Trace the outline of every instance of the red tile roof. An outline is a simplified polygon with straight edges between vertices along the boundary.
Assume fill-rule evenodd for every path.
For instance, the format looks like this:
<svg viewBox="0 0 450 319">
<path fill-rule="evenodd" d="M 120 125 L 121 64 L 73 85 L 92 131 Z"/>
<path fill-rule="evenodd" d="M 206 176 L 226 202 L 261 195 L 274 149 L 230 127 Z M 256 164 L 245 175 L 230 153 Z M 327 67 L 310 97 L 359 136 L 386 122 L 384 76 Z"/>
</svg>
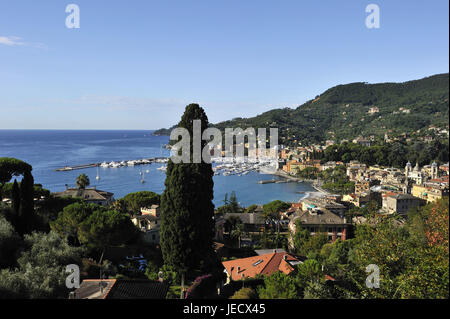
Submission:
<svg viewBox="0 0 450 319">
<path fill-rule="evenodd" d="M 278 253 L 272 253 L 251 257 L 227 261 L 223 262 L 223 265 L 226 269 L 227 273 L 231 275 L 232 280 L 239 280 L 248 277 L 252 278 L 259 274 L 270 275 L 278 271 L 280 271 L 286 274 L 290 274 L 294 269 L 289 263 L 289 261 L 299 261 L 296 257 L 285 252 L 280 252 Z"/>
</svg>

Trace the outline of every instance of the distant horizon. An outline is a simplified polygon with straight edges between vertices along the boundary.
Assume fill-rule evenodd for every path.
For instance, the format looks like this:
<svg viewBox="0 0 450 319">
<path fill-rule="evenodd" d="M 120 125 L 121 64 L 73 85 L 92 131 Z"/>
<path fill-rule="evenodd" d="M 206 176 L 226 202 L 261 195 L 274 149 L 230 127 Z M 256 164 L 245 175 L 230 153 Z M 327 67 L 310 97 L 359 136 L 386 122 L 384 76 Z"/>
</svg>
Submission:
<svg viewBox="0 0 450 319">
<path fill-rule="evenodd" d="M 80 25 L 74 27 L 68 22 L 70 15 L 65 11 L 68 4 L 55 1 L 35 1 L 15 0 L 0 9 L 0 127 L 7 129 L 148 129 L 168 128 L 177 123 L 187 104 L 197 103 L 203 107 L 211 123 L 217 123 L 238 117 L 249 118 L 273 109 L 295 108 L 334 86 L 357 82 L 378 83 L 390 82 L 399 83 L 449 71 L 449 4 L 448 0 L 424 1 L 377 1 L 379 16 L 377 26 L 370 25 L 370 2 L 325 0 L 248 1 L 157 1 L 135 0 L 132 5 L 123 2 L 104 0 L 78 0 L 73 4 L 78 8 Z"/>
</svg>

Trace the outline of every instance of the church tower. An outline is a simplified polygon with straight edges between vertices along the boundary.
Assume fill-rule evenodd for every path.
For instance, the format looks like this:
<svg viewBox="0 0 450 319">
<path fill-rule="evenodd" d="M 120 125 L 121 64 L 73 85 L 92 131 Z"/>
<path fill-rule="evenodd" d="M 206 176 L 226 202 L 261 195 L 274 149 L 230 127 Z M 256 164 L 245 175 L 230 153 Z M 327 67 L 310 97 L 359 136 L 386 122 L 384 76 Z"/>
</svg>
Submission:
<svg viewBox="0 0 450 319">
<path fill-rule="evenodd" d="M 438 176 L 438 164 L 435 162 L 433 162 L 431 166 L 431 177 L 432 179 L 436 179 Z"/>
<path fill-rule="evenodd" d="M 405 167 L 405 177 L 407 181 L 408 179 L 408 177 L 411 171 L 411 163 L 408 161 Z"/>
</svg>

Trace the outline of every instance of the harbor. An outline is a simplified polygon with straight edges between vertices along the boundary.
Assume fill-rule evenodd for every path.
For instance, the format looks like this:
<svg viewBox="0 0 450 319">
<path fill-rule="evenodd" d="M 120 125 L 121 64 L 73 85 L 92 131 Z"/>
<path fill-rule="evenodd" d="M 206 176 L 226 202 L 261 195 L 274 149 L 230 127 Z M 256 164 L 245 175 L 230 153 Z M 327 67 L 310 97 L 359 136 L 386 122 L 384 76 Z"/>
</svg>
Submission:
<svg viewBox="0 0 450 319">
<path fill-rule="evenodd" d="M 66 166 L 62 168 L 55 169 L 55 171 L 61 172 L 65 171 L 69 171 L 85 169 L 94 167 L 113 168 L 127 166 L 148 165 L 154 163 L 168 163 L 168 157 L 156 157 L 154 158 L 140 159 L 136 160 L 120 161 L 115 161 L 98 163 L 82 164 L 83 165 Z"/>
</svg>

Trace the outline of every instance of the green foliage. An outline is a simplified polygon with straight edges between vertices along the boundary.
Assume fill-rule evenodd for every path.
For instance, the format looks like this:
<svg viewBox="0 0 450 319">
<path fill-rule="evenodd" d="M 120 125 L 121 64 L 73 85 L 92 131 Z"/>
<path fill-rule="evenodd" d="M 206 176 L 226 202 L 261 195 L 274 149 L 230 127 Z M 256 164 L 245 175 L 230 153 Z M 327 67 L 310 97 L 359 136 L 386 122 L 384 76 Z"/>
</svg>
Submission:
<svg viewBox="0 0 450 319">
<path fill-rule="evenodd" d="M 77 186 L 81 189 L 85 189 L 86 187 L 90 185 L 90 181 L 88 176 L 87 175 L 83 173 L 77 177 L 76 182 Z"/>
<path fill-rule="evenodd" d="M 0 160 L 0 199 L 2 199 L 2 189 L 3 185 L 11 180 L 15 176 L 23 175 L 27 172 L 30 173 L 33 167 L 27 163 L 17 159 L 13 158 L 1 157 Z"/>
<path fill-rule="evenodd" d="M 290 208 L 291 205 L 287 203 L 280 200 L 275 200 L 271 202 L 264 205 L 263 206 L 263 213 L 266 219 L 270 219 L 277 220 L 280 218 L 280 213 Z"/>
<path fill-rule="evenodd" d="M 83 201 L 83 200 L 79 198 L 65 197 L 56 197 L 51 195 L 35 204 L 35 209 L 36 213 L 41 220 L 43 225 L 45 225 L 45 229 L 42 231 L 50 231 L 50 223 L 54 221 L 58 218 L 58 214 L 63 211 L 64 208 L 74 203 L 79 203 Z"/>
<path fill-rule="evenodd" d="M 69 246 L 66 239 L 59 237 L 56 233 L 52 232 L 48 234 L 40 233 L 35 233 L 25 236 L 25 243 L 27 247 L 18 260 L 19 268 L 12 270 L 6 269 L 0 270 L 0 292 L 3 298 L 67 298 L 69 292 L 65 286 L 65 280 L 67 275 L 65 272 L 66 265 L 71 264 L 80 264 L 80 257 L 82 253 L 82 249 Z"/>
<path fill-rule="evenodd" d="M 296 232 L 292 236 L 293 245 L 296 253 L 302 256 L 315 256 L 319 254 L 323 246 L 328 243 L 328 234 L 321 232 L 319 232 L 311 236 L 308 230 L 303 228 L 300 219 L 296 219 Z"/>
<path fill-rule="evenodd" d="M 82 202 L 66 206 L 55 221 L 50 223 L 51 229 L 63 236 L 67 236 L 76 243 L 80 243 L 99 248 L 104 248 L 108 246 L 118 245 L 127 243 L 136 239 L 138 235 L 138 231 L 131 221 L 128 215 L 114 210 L 109 210 L 99 205 L 89 204 Z"/>
<path fill-rule="evenodd" d="M 60 236 L 64 236 L 75 241 L 75 242 L 80 243 L 79 237 L 80 229 L 82 224 L 95 210 L 100 209 L 100 206 L 83 202 L 77 202 L 64 207 L 62 212 L 60 212 L 56 220 L 50 223 L 50 226 L 53 231 L 57 232 Z"/>
<path fill-rule="evenodd" d="M 18 221 L 16 228 L 17 232 L 22 235 L 31 233 L 36 227 L 37 221 L 37 217 L 34 210 L 34 180 L 32 175 L 30 171 L 25 171 L 22 180 L 20 184 L 20 203 Z"/>
<path fill-rule="evenodd" d="M 297 177 L 305 179 L 311 179 L 309 180 L 316 179 L 319 175 L 319 170 L 315 167 L 307 167 L 302 170 L 299 169 L 297 173 L 296 174 Z"/>
<path fill-rule="evenodd" d="M 80 224 L 79 237 L 80 242 L 95 247 L 104 247 L 125 244 L 137 239 L 138 234 L 138 230 L 132 223 L 128 215 L 113 210 L 97 209 Z"/>
<path fill-rule="evenodd" d="M 352 143 L 345 143 L 338 145 L 333 145 L 326 148 L 323 155 L 322 161 L 342 161 L 347 163 L 352 160 L 356 160 L 367 165 L 375 165 L 375 164 L 400 168 L 404 167 L 408 161 L 413 163 L 418 162 L 420 166 L 427 165 L 434 160 L 440 163 L 446 163 L 449 159 L 448 155 L 449 149 L 448 141 L 436 140 L 431 143 L 417 141 L 412 141 L 408 143 L 404 142 L 397 142 L 386 144 L 377 144 L 370 147 Z"/>
<path fill-rule="evenodd" d="M 236 193 L 233 191 L 230 196 L 230 199 L 228 199 L 228 193 L 225 194 L 224 205 L 218 208 L 216 212 L 218 214 L 223 215 L 229 213 L 242 213 L 243 209 L 239 204 L 237 200 Z"/>
<path fill-rule="evenodd" d="M 300 219 L 295 220 L 296 229 L 295 233 L 292 236 L 292 238 L 294 249 L 297 253 L 305 252 L 305 246 L 308 241 L 309 241 L 310 235 L 309 231 L 308 230 L 303 228 Z"/>
<path fill-rule="evenodd" d="M 249 206 L 243 211 L 246 213 L 254 213 L 258 207 L 258 205 L 254 204 L 253 204 Z"/>
<path fill-rule="evenodd" d="M 297 290 L 293 280 L 288 276 L 283 273 L 279 272 L 275 272 L 270 276 L 264 277 L 264 286 L 258 289 L 258 294 L 261 299 L 294 299 L 298 298 Z"/>
<path fill-rule="evenodd" d="M 354 183 L 349 181 L 349 179 L 346 174 L 346 168 L 343 166 L 338 166 L 335 168 L 330 168 L 323 171 L 319 174 L 320 179 L 322 183 L 322 188 L 334 193 L 341 194 L 346 194 L 354 192 Z"/>
<path fill-rule="evenodd" d="M 50 191 L 46 189 L 43 188 L 41 184 L 34 184 L 34 193 L 36 198 L 42 198 L 40 197 L 48 198 L 50 195 Z M 14 182 L 12 183 L 7 183 L 3 185 L 2 190 L 3 197 L 9 198 L 13 199 L 14 187 Z M 16 179 L 15 182 L 17 183 Z"/>
<path fill-rule="evenodd" d="M 304 290 L 304 299 L 333 299 L 333 296 L 325 281 L 308 281 Z"/>
<path fill-rule="evenodd" d="M 197 269 L 207 269 L 216 263 L 213 248 L 214 224 L 214 206 L 212 202 L 213 196 L 212 165 L 205 162 L 199 163 L 192 163 L 193 146 L 191 140 L 191 163 L 182 163 L 176 164 L 169 160 L 166 174 L 165 189 L 161 197 L 161 247 L 164 263 L 182 273 Z M 208 127 L 208 119 L 203 109 L 196 104 L 190 104 L 186 108 L 178 127 L 186 128 L 193 137 L 193 120 L 201 120 L 202 131 Z M 202 148 L 206 145 L 206 141 L 202 141 Z"/>
<path fill-rule="evenodd" d="M 257 294 L 252 288 L 248 288 L 244 287 L 237 291 L 236 291 L 234 295 L 229 298 L 231 299 L 257 299 Z"/>
<path fill-rule="evenodd" d="M 160 195 L 156 193 L 149 191 L 141 191 L 139 192 L 131 193 L 120 199 L 115 203 L 116 207 L 120 206 L 119 210 L 120 210 L 129 214 L 132 215 L 139 213 L 141 208 L 145 207 L 149 207 L 155 204 L 158 205 L 160 204 Z"/>
<path fill-rule="evenodd" d="M 20 241 L 20 237 L 18 235 L 15 231 L 13 226 L 8 222 L 4 216 L 0 215 L 0 269 L 7 267 L 10 267 L 14 265 L 16 260 L 16 252 L 18 249 Z"/>
<path fill-rule="evenodd" d="M 238 118 L 216 124 L 219 129 L 240 127 L 244 129 L 251 127 L 279 127 L 280 143 L 288 145 L 309 144 L 322 142 L 328 139 L 340 140 L 345 139 L 351 140 L 361 135 L 366 136 L 373 135 L 382 138 L 386 132 L 391 131 L 390 135 L 411 134 L 430 125 L 445 128 L 448 124 L 449 109 L 448 105 L 448 73 L 436 75 L 419 80 L 400 83 L 381 83 L 377 84 L 357 83 L 336 86 L 319 95 L 316 99 L 307 102 L 295 109 L 288 108 L 271 110 L 252 118 Z M 371 116 L 368 112 L 370 107 L 379 107 L 379 112 Z M 400 107 L 410 110 L 410 114 L 398 111 Z"/>
</svg>

